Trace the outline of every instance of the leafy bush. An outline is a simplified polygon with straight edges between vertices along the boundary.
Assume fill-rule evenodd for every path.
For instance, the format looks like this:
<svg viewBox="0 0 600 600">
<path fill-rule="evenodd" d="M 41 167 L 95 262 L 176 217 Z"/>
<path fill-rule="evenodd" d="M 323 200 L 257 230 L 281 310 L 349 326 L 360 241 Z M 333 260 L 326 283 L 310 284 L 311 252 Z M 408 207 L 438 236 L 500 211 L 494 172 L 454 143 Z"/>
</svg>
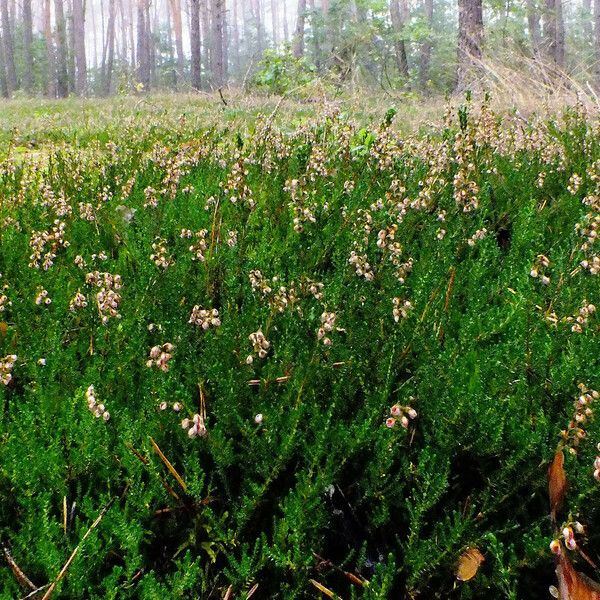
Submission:
<svg viewBox="0 0 600 600">
<path fill-rule="evenodd" d="M 254 78 L 254 82 L 258 89 L 264 89 L 274 94 L 284 94 L 303 87 L 312 82 L 314 78 L 314 67 L 310 66 L 305 57 L 295 57 L 289 45 L 285 45 L 282 50 L 266 49 L 259 64 L 259 69 Z"/>
<path fill-rule="evenodd" d="M 0 398 L 2 429 L 0 440 L 0 536 L 14 562 L 35 586 L 53 582 L 73 551 L 78 549 L 53 598 L 216 598 L 230 587 L 237 598 L 258 584 L 257 598 L 313 598 L 319 585 L 345 598 L 546 598 L 553 577 L 545 470 L 565 429 L 574 453 L 565 454 L 571 490 L 556 525 L 589 524 L 587 536 L 576 536 L 591 557 L 600 546 L 599 532 L 593 525 L 600 509 L 593 469 L 599 425 L 589 417 L 568 427 L 578 395 L 598 388 L 598 319 L 590 306 L 598 297 L 596 229 L 599 217 L 600 147 L 597 125 L 577 107 L 560 120 L 522 122 L 467 105 L 426 136 L 400 139 L 391 125 L 392 111 L 378 129 L 362 129 L 334 110 L 285 134 L 259 118 L 252 131 L 164 129 L 152 118 L 82 147 L 47 145 L 29 158 L 9 157 L 0 165 Z M 486 557 L 473 579 L 457 583 L 454 568 L 469 547 Z M 30 592 L 7 563 L 0 570 L 2 598 L 17 598 Z"/>
</svg>

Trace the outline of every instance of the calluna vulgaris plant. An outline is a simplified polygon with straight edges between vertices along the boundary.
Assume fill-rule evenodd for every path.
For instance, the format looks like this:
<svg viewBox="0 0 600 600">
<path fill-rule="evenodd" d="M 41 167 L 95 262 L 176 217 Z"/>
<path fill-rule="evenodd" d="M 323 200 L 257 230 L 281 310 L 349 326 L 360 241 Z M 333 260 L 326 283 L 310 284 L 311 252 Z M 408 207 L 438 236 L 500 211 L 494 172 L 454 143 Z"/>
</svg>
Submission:
<svg viewBox="0 0 600 600">
<path fill-rule="evenodd" d="M 592 413 L 600 383 L 599 323 L 600 121 L 578 105 L 553 120 L 494 115 L 485 103 L 447 112 L 443 124 L 413 137 L 400 137 L 388 119 L 373 129 L 363 128 L 335 107 L 286 131 L 261 117 L 246 131 L 161 126 L 158 115 L 90 136 L 79 146 L 49 142 L 30 156 L 10 155 L 0 163 L 0 537 L 7 559 L 0 568 L 0 597 L 19 598 L 54 581 L 74 550 L 78 551 L 52 593 L 55 598 L 202 598 L 243 597 L 254 585 L 260 598 L 314 598 L 319 588 L 344 598 L 547 598 L 555 580 L 552 552 L 568 553 L 576 567 L 599 579 L 600 531 L 600 425 Z M 546 475 L 559 443 L 570 488 L 551 522 Z"/>
</svg>

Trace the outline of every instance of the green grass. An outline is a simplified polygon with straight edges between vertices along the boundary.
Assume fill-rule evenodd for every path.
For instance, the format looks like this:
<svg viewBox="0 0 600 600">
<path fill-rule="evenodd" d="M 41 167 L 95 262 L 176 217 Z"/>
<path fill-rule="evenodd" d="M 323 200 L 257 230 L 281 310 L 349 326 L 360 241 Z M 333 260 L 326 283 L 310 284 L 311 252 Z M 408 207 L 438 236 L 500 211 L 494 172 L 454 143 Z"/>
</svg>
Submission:
<svg viewBox="0 0 600 600">
<path fill-rule="evenodd" d="M 361 115 L 356 126 L 345 111 L 322 114 L 316 107 L 292 119 L 284 111 L 273 121 L 199 100 L 124 100 L 10 105 L 3 115 L 3 136 L 17 120 L 21 129 L 0 168 L 0 283 L 6 298 L 0 317 L 0 358 L 17 355 L 8 385 L 0 385 L 0 538 L 24 573 L 39 587 L 53 581 L 75 548 L 80 550 L 54 592 L 53 598 L 222 598 L 230 585 L 236 598 L 257 584 L 259 598 L 315 598 L 313 579 L 345 598 L 546 598 L 554 578 L 549 543 L 556 534 L 548 517 L 546 469 L 573 414 L 579 383 L 599 389 L 598 317 L 591 313 L 579 334 L 567 318 L 599 299 L 599 278 L 579 265 L 598 252 L 575 228 L 600 214 L 600 138 L 595 120 L 574 108 L 563 119 L 522 121 L 463 105 L 448 123 L 411 138 Z M 589 418 L 577 454 L 566 454 L 570 491 L 558 525 L 577 519 L 589 527 L 578 542 L 594 560 L 600 548 L 598 485 L 593 476 L 599 424 Z M 99 307 L 92 272 L 122 276 L 116 317 Z M 454 565 L 466 547 L 478 547 L 487 558 L 472 581 L 456 582 Z M 0 597 L 17 598 L 27 593 L 6 563 L 0 566 Z M 194 307 L 219 310 L 220 325 L 203 329 L 189 322 Z M 47 270 L 32 265 L 32 236 L 50 235 L 40 255 L 56 254 Z M 167 372 L 146 364 L 153 347 L 173 344 Z M 395 403 L 418 412 L 406 425 L 385 426 Z M 180 423 L 206 411 L 206 435 L 190 437 Z M 87 405 L 86 391 L 91 384 L 111 419 L 96 418 Z M 260 329 L 270 343 L 262 359 L 248 337 Z M 88 305 L 71 311 L 70 304 L 79 290 Z M 203 237 L 181 238 L 181 230 L 208 231 Z M 163 245 L 166 269 L 153 262 Z M 574 173 L 583 179 L 577 189 L 567 190 Z M 335 313 L 335 322 L 319 333 L 328 313 Z M 364 579 L 364 586 L 354 585 L 343 571 Z M 52 303 L 34 302 L 43 288 Z M 99 514 L 104 516 L 84 541 L 84 536 Z M 193 260 L 195 244 L 205 260 Z M 63 239 L 52 231 L 64 223 Z"/>
</svg>

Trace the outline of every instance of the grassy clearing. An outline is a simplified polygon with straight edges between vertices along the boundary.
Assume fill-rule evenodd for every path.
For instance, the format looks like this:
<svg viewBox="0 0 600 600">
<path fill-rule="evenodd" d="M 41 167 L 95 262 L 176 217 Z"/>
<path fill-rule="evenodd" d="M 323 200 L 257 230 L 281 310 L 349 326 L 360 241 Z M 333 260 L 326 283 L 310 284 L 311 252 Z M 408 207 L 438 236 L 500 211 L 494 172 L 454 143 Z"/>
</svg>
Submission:
<svg viewBox="0 0 600 600">
<path fill-rule="evenodd" d="M 554 576 L 549 542 L 565 527 L 588 526 L 575 540 L 594 560 L 600 544 L 596 523 L 600 512 L 593 466 L 600 429 L 591 416 L 598 389 L 598 255 L 596 233 L 600 219 L 600 137 L 596 118 L 579 105 L 558 118 L 530 119 L 494 114 L 488 106 L 461 105 L 426 134 L 400 136 L 390 114 L 349 119 L 350 110 L 282 107 L 274 118 L 253 118 L 248 107 L 215 109 L 215 100 L 152 99 L 63 104 L 9 105 L 3 116 L 5 129 L 19 120 L 18 148 L 36 140 L 44 161 L 11 154 L 0 165 L 0 494 L 0 535 L 13 560 L 36 587 L 50 584 L 67 564 L 53 598 L 222 598 L 230 587 L 237 598 L 258 584 L 257 598 L 312 598 L 317 592 L 313 581 L 344 598 L 546 598 Z M 548 517 L 546 469 L 561 442 L 571 487 L 554 528 Z M 8 562 L 0 567 L 1 597 L 14 599 L 31 591 Z M 455 568 L 467 548 L 477 548 L 485 558 L 474 578 L 457 584 Z"/>
</svg>

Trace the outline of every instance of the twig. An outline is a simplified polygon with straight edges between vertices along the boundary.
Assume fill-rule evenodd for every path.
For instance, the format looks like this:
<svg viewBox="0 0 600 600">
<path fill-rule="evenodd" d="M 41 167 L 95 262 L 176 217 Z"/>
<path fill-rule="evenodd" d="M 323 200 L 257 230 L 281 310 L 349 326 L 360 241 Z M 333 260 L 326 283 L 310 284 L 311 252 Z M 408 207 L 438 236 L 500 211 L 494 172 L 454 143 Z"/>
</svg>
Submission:
<svg viewBox="0 0 600 600">
<path fill-rule="evenodd" d="M 25 596 L 20 599 L 21 600 L 27 600 L 31 598 L 35 597 L 35 595 L 39 593 L 45 589 L 49 587 L 50 584 L 44 584 L 46 585 L 40 587 L 33 590 Z"/>
<path fill-rule="evenodd" d="M 54 581 L 50 585 L 48 589 L 42 598 L 42 600 L 48 600 L 54 591 L 57 585 L 64 576 L 80 549 L 82 545 L 90 534 L 98 525 L 111 506 L 115 499 L 113 497 L 103 509 L 95 520 L 88 529 L 79 543 L 75 548 L 62 568 Z"/>
<path fill-rule="evenodd" d="M 151 443 L 155 451 L 161 459 L 167 468 L 175 478 L 183 490 L 187 493 L 187 486 L 182 478 L 170 462 L 166 457 L 152 437 L 150 439 Z"/>
<path fill-rule="evenodd" d="M 16 578 L 21 586 L 28 588 L 31 590 L 35 590 L 37 586 L 28 578 L 22 570 L 13 559 L 9 550 L 4 544 L 3 546 L 3 550 L 5 558 L 8 564 Z"/>
<path fill-rule="evenodd" d="M 222 88 L 220 87 L 219 86 L 218 91 L 219 95 L 221 100 L 224 105 L 224 106 L 228 106 L 228 104 L 224 97 L 222 92 Z"/>
</svg>

